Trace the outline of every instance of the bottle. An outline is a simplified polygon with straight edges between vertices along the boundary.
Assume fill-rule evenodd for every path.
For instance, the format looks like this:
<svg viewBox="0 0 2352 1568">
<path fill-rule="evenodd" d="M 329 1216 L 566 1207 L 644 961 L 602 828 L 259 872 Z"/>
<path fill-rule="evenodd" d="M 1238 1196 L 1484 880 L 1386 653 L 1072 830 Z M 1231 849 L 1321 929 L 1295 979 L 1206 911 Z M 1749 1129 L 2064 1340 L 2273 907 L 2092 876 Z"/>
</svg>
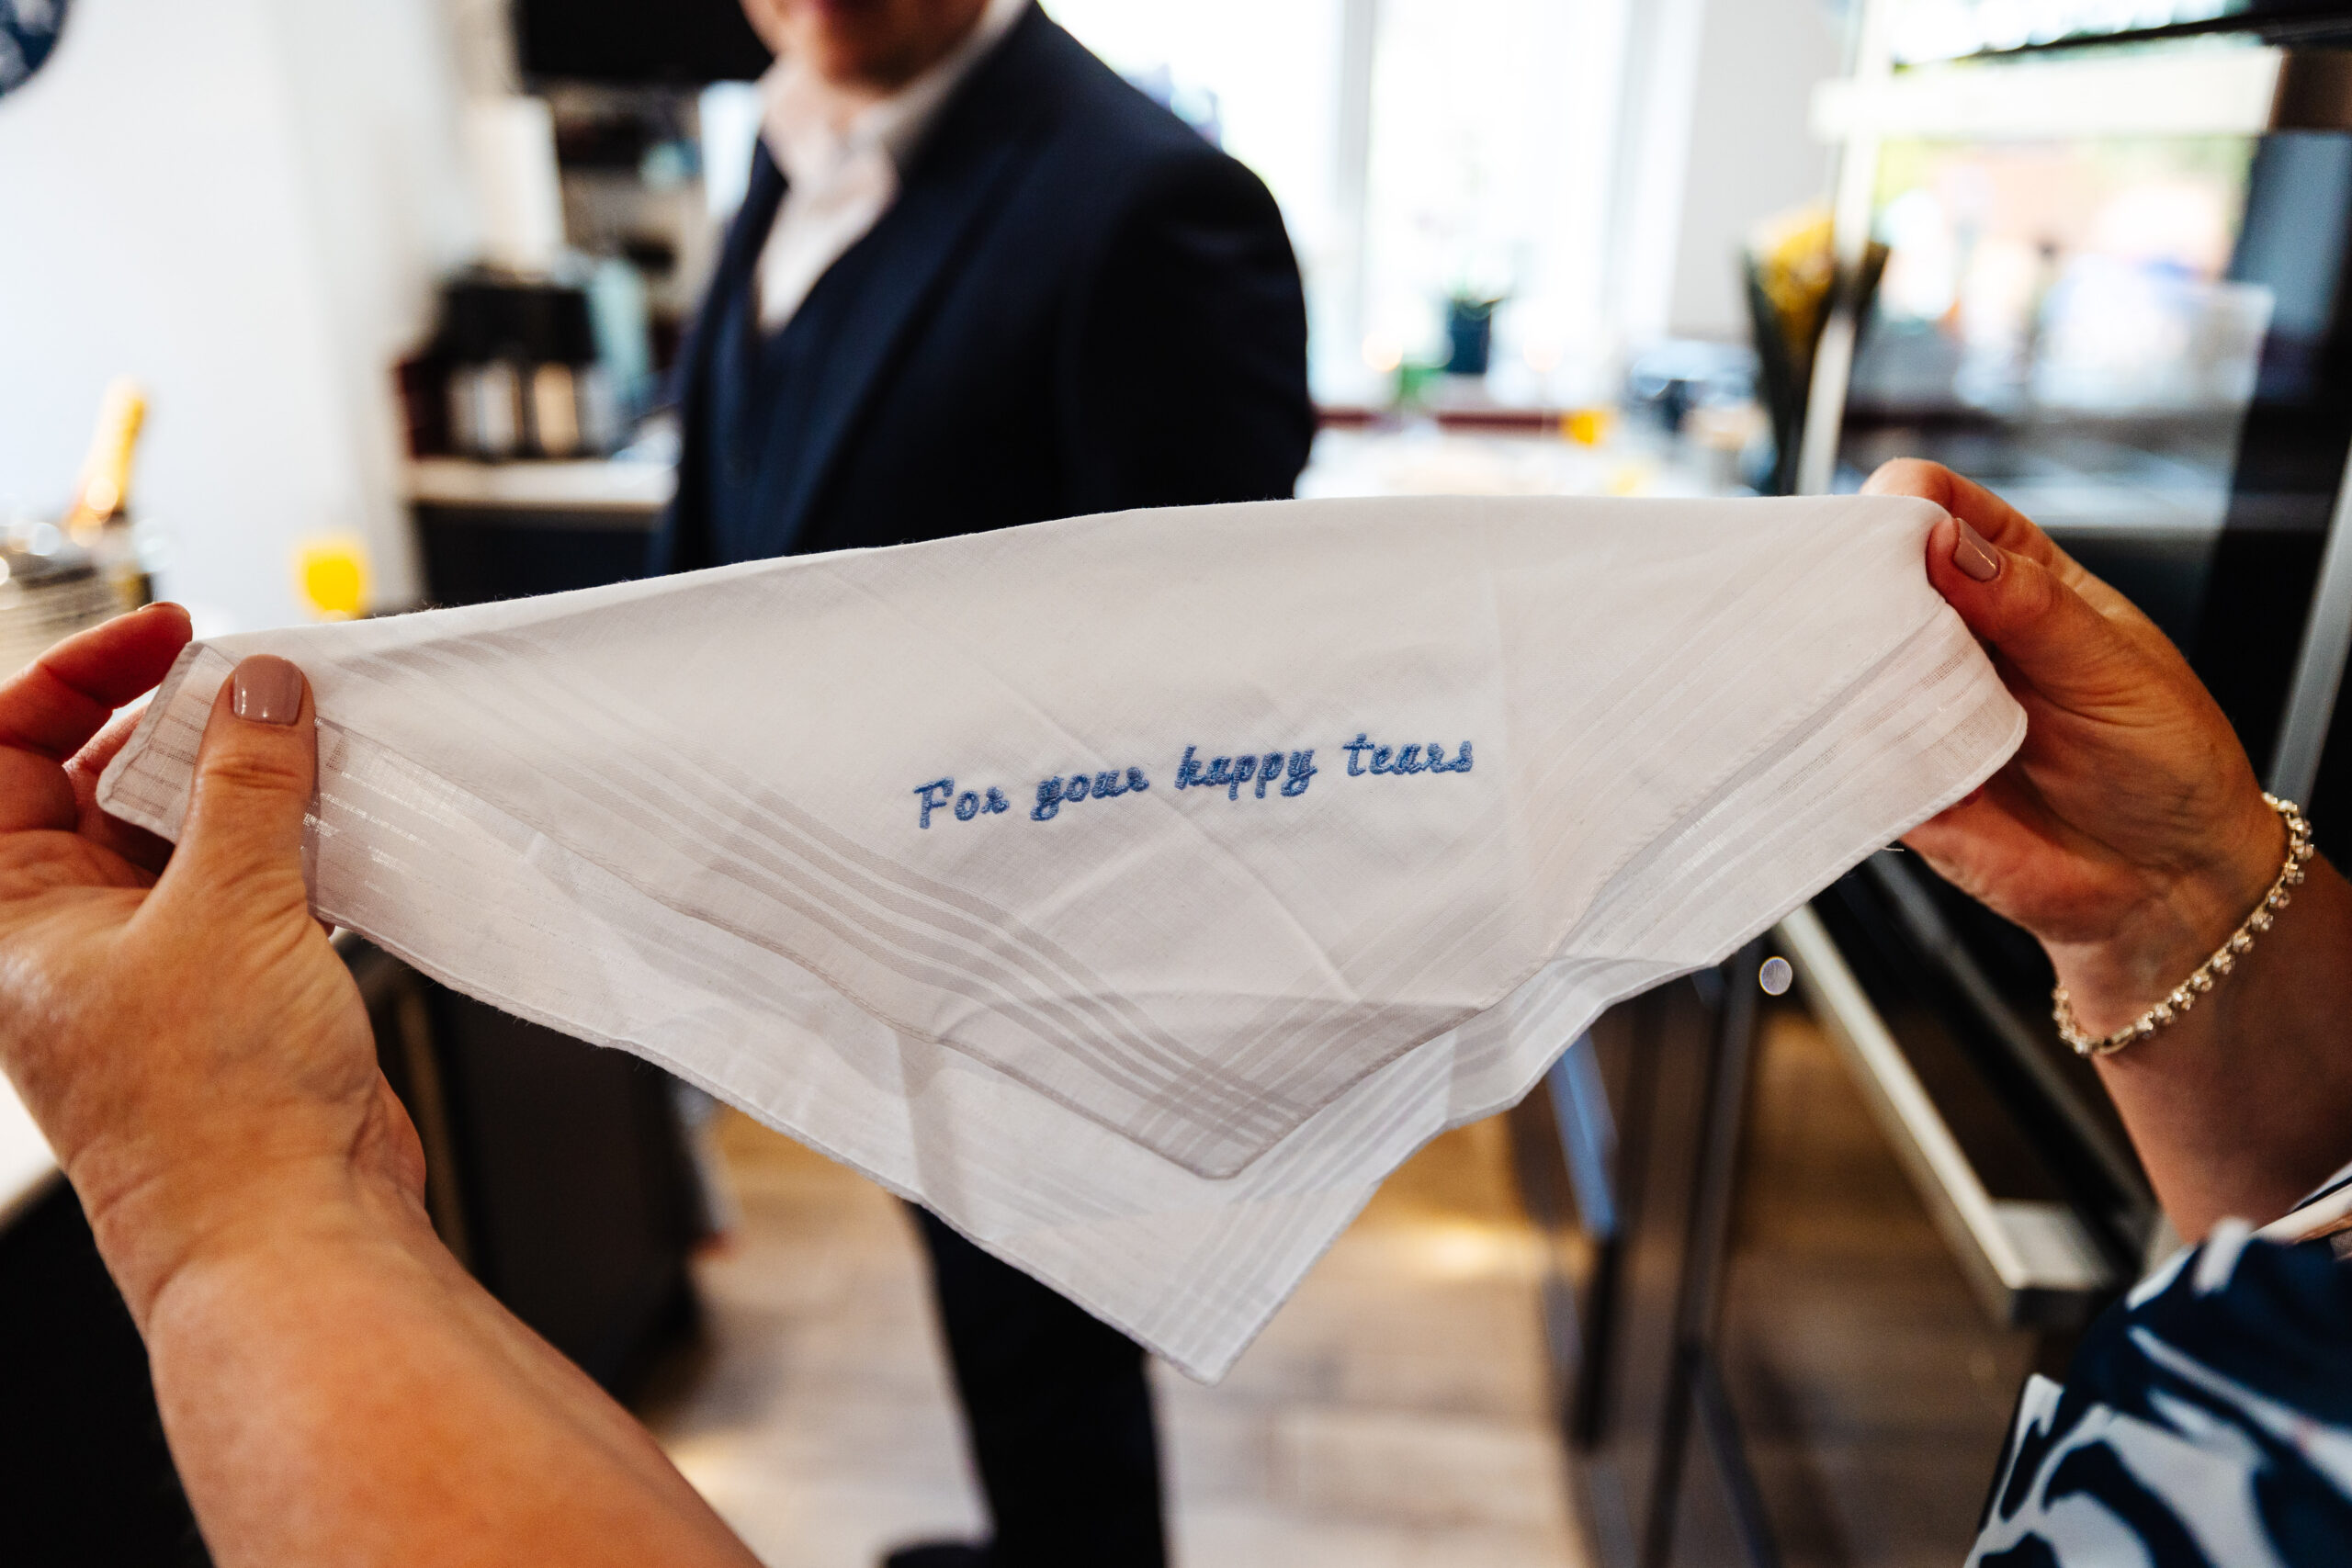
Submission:
<svg viewBox="0 0 2352 1568">
<path fill-rule="evenodd" d="M 151 585 L 133 539 L 129 498 L 131 465 L 146 411 L 146 400 L 140 384 L 128 378 L 117 378 L 105 391 L 88 454 L 62 527 L 66 536 L 89 553 L 95 565 L 125 610 L 136 608 L 152 599 Z"/>
</svg>

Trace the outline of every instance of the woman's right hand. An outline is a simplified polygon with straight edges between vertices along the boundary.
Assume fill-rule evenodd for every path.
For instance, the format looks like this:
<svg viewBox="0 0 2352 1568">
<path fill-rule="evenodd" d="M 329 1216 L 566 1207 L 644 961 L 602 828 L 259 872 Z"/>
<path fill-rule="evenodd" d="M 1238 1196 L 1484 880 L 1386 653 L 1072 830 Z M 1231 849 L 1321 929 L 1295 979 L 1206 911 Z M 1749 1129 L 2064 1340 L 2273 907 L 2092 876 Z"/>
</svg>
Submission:
<svg viewBox="0 0 2352 1568">
<path fill-rule="evenodd" d="M 2042 940 L 2085 1028 L 2104 1034 L 2130 1022 L 2199 966 L 2260 901 L 2282 861 L 2286 837 L 2232 728 L 2175 647 L 2138 609 L 2069 558 L 2028 519 L 1989 491 L 1936 464 L 1903 459 L 1880 468 L 1865 491 L 1927 498 L 1953 514 L 1929 535 L 1928 577 L 1984 645 L 2029 717 L 2029 733 L 2016 757 L 1973 795 L 1913 831 L 1905 841 L 1951 881 Z"/>
<path fill-rule="evenodd" d="M 98 773 L 130 734 L 128 707 L 154 686 L 191 636 L 184 610 L 156 604 L 65 640 L 0 687 L 0 1061 L 71 1179 L 135 1321 L 145 1326 L 158 1293 L 190 1263 L 233 1247 L 276 1245 L 282 1233 L 358 1199 L 424 1236 L 422 1152 L 407 1117 L 378 1069 L 374 1037 L 356 984 L 309 908 L 301 846 L 315 773 L 315 708 L 298 668 L 267 656 L 240 663 L 220 694 L 202 740 L 184 835 L 176 850 L 104 814 L 95 799 Z"/>
</svg>

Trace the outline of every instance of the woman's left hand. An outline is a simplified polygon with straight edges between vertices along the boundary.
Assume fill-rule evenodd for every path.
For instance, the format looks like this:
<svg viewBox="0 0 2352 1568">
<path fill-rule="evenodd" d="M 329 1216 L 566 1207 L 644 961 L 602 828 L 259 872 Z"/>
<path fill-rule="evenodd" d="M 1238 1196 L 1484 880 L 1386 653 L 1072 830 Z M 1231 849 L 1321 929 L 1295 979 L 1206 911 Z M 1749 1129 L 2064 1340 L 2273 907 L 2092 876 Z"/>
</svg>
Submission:
<svg viewBox="0 0 2352 1568">
<path fill-rule="evenodd" d="M 1866 492 L 1924 496 L 1951 514 L 1930 532 L 1926 564 L 1930 581 L 1980 638 L 2030 720 L 2019 752 L 1971 797 L 1915 829 L 1905 840 L 1945 877 L 2042 940 L 2083 1022 L 2100 1034 L 2128 1022 L 2191 972 L 2260 899 L 2279 865 L 2287 840 L 2230 725 L 2177 650 L 2142 612 L 2072 559 L 2036 526 L 1993 493 L 1935 464 L 1898 460 L 1871 476 Z"/>
<path fill-rule="evenodd" d="M 1996 495 L 1935 464 L 1899 461 L 1879 470 L 1866 489 L 1932 499 L 1951 514 L 1928 535 L 1927 575 L 1983 643 L 2030 720 L 2020 750 L 1973 796 L 1911 831 L 1905 840 L 1943 875 L 2041 939 L 2080 1022 L 2099 1035 L 2122 1028 L 2186 979 L 2262 900 L 2282 864 L 2287 837 L 2227 719 L 2161 630 Z M 2352 1156 L 2352 1048 L 2343 1021 L 2352 1011 L 2352 890 L 2324 859 L 2313 859 L 2290 908 L 2191 1011 L 2098 1065 L 2175 1225 L 2193 1238 L 2222 1214 L 2272 1219 Z"/>
</svg>

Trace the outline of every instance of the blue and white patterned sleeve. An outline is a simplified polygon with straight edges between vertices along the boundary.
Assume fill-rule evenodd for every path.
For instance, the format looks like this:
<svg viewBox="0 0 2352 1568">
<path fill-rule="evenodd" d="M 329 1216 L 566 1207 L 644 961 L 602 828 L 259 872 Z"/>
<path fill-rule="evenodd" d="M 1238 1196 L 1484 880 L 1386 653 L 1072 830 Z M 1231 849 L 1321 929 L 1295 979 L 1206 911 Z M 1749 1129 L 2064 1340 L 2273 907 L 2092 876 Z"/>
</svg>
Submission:
<svg viewBox="0 0 2352 1568">
<path fill-rule="evenodd" d="M 2352 1268 L 2340 1260 L 2331 1239 L 2352 1238 L 2352 1229 L 2290 1245 L 2259 1238 L 2234 1220 L 2176 1258 L 2092 1325 L 2064 1386 L 2034 1377 L 2024 1394 L 1969 1568 L 2282 1568 L 2352 1564 Z M 2352 1191 L 2352 1180 L 2339 1179 L 2290 1217 L 2305 1216 Z"/>
</svg>

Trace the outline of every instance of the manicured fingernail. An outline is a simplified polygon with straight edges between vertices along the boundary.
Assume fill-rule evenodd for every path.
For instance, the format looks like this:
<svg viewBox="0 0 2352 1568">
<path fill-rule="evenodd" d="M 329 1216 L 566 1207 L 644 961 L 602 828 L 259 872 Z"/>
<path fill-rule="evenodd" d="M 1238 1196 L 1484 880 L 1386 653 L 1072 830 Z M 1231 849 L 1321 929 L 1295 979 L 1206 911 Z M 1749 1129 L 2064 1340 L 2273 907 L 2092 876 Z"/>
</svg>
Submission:
<svg viewBox="0 0 2352 1568">
<path fill-rule="evenodd" d="M 304 691 L 304 679 L 297 665 L 277 656 L 256 655 L 240 661 L 232 673 L 232 711 L 240 718 L 273 725 L 290 726 L 298 719 Z"/>
<path fill-rule="evenodd" d="M 1993 581 L 2001 571 L 2001 559 L 1995 547 L 1966 522 L 1956 519 L 1957 534 L 1951 558 L 1954 565 L 1971 579 L 1982 582 Z"/>
</svg>

